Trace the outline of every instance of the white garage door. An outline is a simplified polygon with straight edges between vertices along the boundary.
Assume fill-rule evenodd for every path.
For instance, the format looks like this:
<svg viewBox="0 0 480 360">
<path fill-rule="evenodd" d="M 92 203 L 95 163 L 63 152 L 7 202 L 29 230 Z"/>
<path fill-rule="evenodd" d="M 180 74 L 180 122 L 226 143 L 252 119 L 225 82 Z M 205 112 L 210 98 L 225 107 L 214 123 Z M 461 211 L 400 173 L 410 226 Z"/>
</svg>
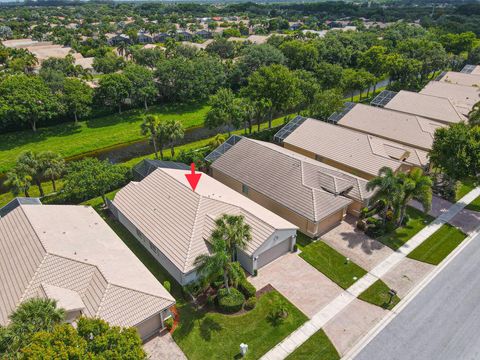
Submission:
<svg viewBox="0 0 480 360">
<path fill-rule="evenodd" d="M 144 340 L 151 336 L 156 332 L 158 332 L 161 328 L 161 319 L 159 314 L 158 314 L 138 325 L 137 326 L 141 339 Z"/>
<path fill-rule="evenodd" d="M 260 254 L 257 260 L 257 269 L 259 269 L 277 258 L 286 253 L 289 252 L 290 248 L 290 238 L 289 238 L 284 241 L 276 245 L 271 248 Z"/>
</svg>

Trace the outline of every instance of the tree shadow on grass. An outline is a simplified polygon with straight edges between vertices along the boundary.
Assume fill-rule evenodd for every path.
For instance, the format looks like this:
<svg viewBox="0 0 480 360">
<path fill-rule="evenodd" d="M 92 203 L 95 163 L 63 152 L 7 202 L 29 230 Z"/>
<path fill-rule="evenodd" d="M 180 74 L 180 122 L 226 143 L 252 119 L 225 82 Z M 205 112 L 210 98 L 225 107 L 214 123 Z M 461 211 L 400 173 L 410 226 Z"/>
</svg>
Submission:
<svg viewBox="0 0 480 360">
<path fill-rule="evenodd" d="M 201 321 L 200 326 L 200 334 L 203 339 L 207 341 L 210 341 L 212 332 L 217 332 L 222 330 L 222 326 L 217 322 L 211 318 L 207 317 Z"/>
</svg>

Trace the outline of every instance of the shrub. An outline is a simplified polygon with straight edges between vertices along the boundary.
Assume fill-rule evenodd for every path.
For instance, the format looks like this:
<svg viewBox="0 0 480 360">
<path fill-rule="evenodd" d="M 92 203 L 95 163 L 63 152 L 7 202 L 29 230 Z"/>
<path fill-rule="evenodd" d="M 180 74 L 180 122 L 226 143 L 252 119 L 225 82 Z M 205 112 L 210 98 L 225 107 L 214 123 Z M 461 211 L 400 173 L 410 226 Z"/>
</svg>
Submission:
<svg viewBox="0 0 480 360">
<path fill-rule="evenodd" d="M 387 211 L 385 216 L 387 221 L 391 221 L 394 217 L 394 214 L 392 210 L 391 209 L 387 210 Z"/>
<path fill-rule="evenodd" d="M 207 298 L 207 301 L 206 302 L 208 306 L 213 306 L 215 302 L 215 296 L 211 295 L 210 294 Z"/>
<path fill-rule="evenodd" d="M 379 223 L 379 220 L 373 217 L 368 217 L 366 220 L 366 222 L 367 224 L 376 225 Z"/>
<path fill-rule="evenodd" d="M 368 207 L 365 207 L 361 209 L 360 214 L 360 219 L 363 219 L 367 217 L 369 212 L 369 211 Z"/>
<path fill-rule="evenodd" d="M 258 271 L 256 268 L 254 271 L 254 274 L 252 275 L 257 276 L 258 275 Z"/>
<path fill-rule="evenodd" d="M 406 225 L 410 220 L 410 216 L 407 214 L 405 214 L 405 215 L 402 222 L 402 226 Z"/>
<path fill-rule="evenodd" d="M 357 229 L 361 231 L 365 231 L 366 227 L 366 225 L 364 221 L 362 220 L 358 220 L 356 224 Z"/>
<path fill-rule="evenodd" d="M 240 311 L 243 305 L 245 298 L 241 292 L 234 288 L 230 288 L 230 294 L 226 288 L 224 288 L 219 290 L 217 298 L 218 300 L 218 305 L 220 310 L 226 313 L 234 313 Z"/>
<path fill-rule="evenodd" d="M 293 248 L 293 252 L 296 253 L 298 250 L 298 246 L 296 243 Z"/>
<path fill-rule="evenodd" d="M 257 300 L 255 296 L 248 298 L 245 303 L 245 306 L 244 306 L 246 310 L 251 310 L 255 308 Z"/>
<path fill-rule="evenodd" d="M 284 319 L 288 317 L 288 309 L 286 301 L 282 298 L 278 298 L 274 299 L 271 305 L 271 309 L 268 316 L 270 321 L 275 325 L 277 325 L 281 323 Z"/>
<path fill-rule="evenodd" d="M 171 285 L 169 281 L 167 280 L 163 282 L 163 286 L 170 294 L 171 289 Z"/>
<path fill-rule="evenodd" d="M 217 290 L 221 288 L 224 284 L 224 282 L 223 278 L 220 278 L 212 282 L 211 286 L 215 289 L 217 289 Z"/>
<path fill-rule="evenodd" d="M 246 280 L 244 280 L 238 283 L 238 289 L 247 299 L 255 296 L 256 292 L 256 288 L 249 282 Z"/>
<path fill-rule="evenodd" d="M 368 236 L 375 238 L 379 237 L 385 234 L 385 229 L 381 226 L 370 226 L 366 228 L 365 234 Z"/>
<path fill-rule="evenodd" d="M 170 318 L 167 318 L 164 322 L 165 327 L 170 331 L 173 327 L 174 322 L 173 317 L 168 317 Z"/>
</svg>

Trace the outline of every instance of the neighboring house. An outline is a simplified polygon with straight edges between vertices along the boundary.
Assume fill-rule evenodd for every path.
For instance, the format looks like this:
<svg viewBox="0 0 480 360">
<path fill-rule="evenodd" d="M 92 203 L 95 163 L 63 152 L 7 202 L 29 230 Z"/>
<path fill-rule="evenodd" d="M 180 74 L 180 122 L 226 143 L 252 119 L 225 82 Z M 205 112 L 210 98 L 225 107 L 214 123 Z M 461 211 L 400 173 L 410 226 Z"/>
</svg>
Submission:
<svg viewBox="0 0 480 360">
<path fill-rule="evenodd" d="M 453 101 L 446 97 L 440 97 L 402 90 L 398 93 L 384 90 L 370 104 L 388 109 L 416 115 L 442 122 L 447 124 L 456 123 L 468 120 L 467 116 L 471 108 L 462 107 L 461 105 L 455 105 Z"/>
<path fill-rule="evenodd" d="M 445 97 L 449 98 L 456 107 L 460 107 L 468 109 L 472 109 L 474 105 L 480 101 L 480 88 L 469 86 L 459 85 L 445 82 L 437 81 L 430 81 L 420 92 L 420 94 L 423 94 L 441 97 Z"/>
<path fill-rule="evenodd" d="M 480 65 L 465 65 L 461 72 L 467 74 L 480 75 Z"/>
<path fill-rule="evenodd" d="M 178 30 L 177 29 L 176 36 L 179 41 L 191 41 L 193 37 L 193 36 L 190 32 L 186 31 Z"/>
<path fill-rule="evenodd" d="M 448 71 L 439 76 L 438 81 L 443 82 L 460 85 L 467 86 L 471 86 L 480 87 L 480 75 L 470 74 L 458 72 Z"/>
<path fill-rule="evenodd" d="M 293 30 L 294 31 L 300 29 L 303 25 L 304 24 L 297 22 L 293 22 L 295 23 L 290 23 L 289 28 L 289 30 Z"/>
<path fill-rule="evenodd" d="M 235 136 L 225 143 L 233 146 L 223 145 L 209 155 L 206 159 L 212 161 L 210 168 L 213 177 L 256 202 L 298 226 L 301 231 L 311 237 L 318 237 L 338 224 L 343 218 L 347 211 L 352 214 L 358 215 L 361 209 L 366 206 L 373 193 L 366 190 L 367 181 L 291 151 L 274 144 Z"/>
<path fill-rule="evenodd" d="M 213 36 L 211 32 L 205 29 L 204 29 L 197 31 L 195 34 L 200 37 L 204 39 L 209 39 Z"/>
<path fill-rule="evenodd" d="M 158 43 L 162 43 L 166 41 L 167 39 L 173 37 L 170 34 L 166 33 L 159 33 L 154 36 L 154 42 Z"/>
<path fill-rule="evenodd" d="M 139 31 L 137 35 L 137 42 L 141 44 L 148 44 L 153 43 L 153 37 L 150 35 L 149 35 L 142 31 Z"/>
<path fill-rule="evenodd" d="M 124 34 L 118 34 L 114 36 L 107 39 L 107 41 L 108 45 L 112 46 L 116 46 L 120 44 L 121 43 L 131 44 L 131 40 L 129 36 Z"/>
<path fill-rule="evenodd" d="M 394 171 L 407 171 L 413 167 L 425 167 L 428 163 L 427 152 L 411 148 L 395 142 L 314 119 L 297 117 L 275 135 L 275 139 L 283 143 L 284 147 L 342 170 L 366 179 L 371 179 L 378 175 L 380 169 L 385 166 L 389 167 Z"/>
<path fill-rule="evenodd" d="M 31 201 L 17 200 L 0 217 L 0 291 L 0 325 L 7 325 L 9 321 L 8 317 L 21 302 L 33 297 L 50 298 L 57 301 L 58 306 L 65 309 L 68 322 L 74 322 L 78 316 L 99 317 L 113 325 L 127 327 L 136 327 L 141 337 L 145 339 L 164 328 L 164 320 L 170 316 L 170 307 L 174 305 L 175 300 L 96 212 L 93 208 L 85 206 L 32 204 Z"/>
<path fill-rule="evenodd" d="M 414 115 L 357 103 L 350 107 L 348 111 L 343 112 L 341 118 L 337 117 L 337 125 L 373 135 L 424 151 L 429 151 L 432 147 L 435 130 L 442 127 L 446 127 L 445 124 L 429 119 Z"/>
<path fill-rule="evenodd" d="M 199 255 L 209 253 L 209 244 L 211 233 L 215 226 L 215 220 L 224 214 L 243 215 L 246 223 L 251 226 L 252 239 L 244 250 L 238 249 L 238 259 L 247 272 L 252 274 L 258 269 L 284 254 L 293 250 L 296 240 L 296 226 L 287 221 L 224 185 L 206 174 L 203 174 L 195 191 L 192 190 L 185 176 L 191 171 L 169 168 L 158 168 L 139 182 L 131 182 L 117 193 L 113 201 L 109 202 L 109 207 L 113 214 L 182 286 L 198 279 L 194 262 Z"/>
</svg>

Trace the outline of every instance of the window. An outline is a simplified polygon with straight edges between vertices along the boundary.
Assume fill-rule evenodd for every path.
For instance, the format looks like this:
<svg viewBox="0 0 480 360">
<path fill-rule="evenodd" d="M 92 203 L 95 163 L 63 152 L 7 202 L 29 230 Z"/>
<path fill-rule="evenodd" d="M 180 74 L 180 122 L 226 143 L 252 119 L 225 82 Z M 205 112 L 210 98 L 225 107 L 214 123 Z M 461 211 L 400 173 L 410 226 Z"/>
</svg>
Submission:
<svg viewBox="0 0 480 360">
<path fill-rule="evenodd" d="M 243 184 L 242 185 L 242 193 L 246 195 L 248 195 L 248 193 L 249 189 L 247 185 Z"/>
<path fill-rule="evenodd" d="M 152 251 L 157 254 L 158 252 L 158 250 L 156 246 L 150 241 L 149 240 L 149 245 Z"/>
</svg>

